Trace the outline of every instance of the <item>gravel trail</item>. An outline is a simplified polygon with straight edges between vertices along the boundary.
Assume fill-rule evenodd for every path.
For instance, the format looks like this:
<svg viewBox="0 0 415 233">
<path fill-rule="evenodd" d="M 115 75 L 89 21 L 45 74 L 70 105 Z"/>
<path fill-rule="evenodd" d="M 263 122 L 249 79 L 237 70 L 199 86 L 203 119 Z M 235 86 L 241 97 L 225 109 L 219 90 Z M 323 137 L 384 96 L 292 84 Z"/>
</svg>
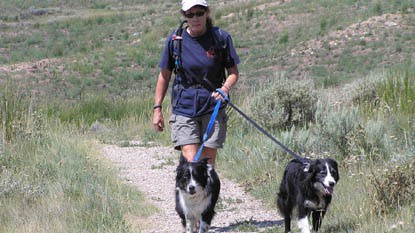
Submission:
<svg viewBox="0 0 415 233">
<path fill-rule="evenodd" d="M 146 233 L 177 233 L 182 232 L 180 219 L 175 211 L 174 191 L 175 177 L 175 169 L 177 165 L 178 157 L 178 152 L 166 147 L 121 147 L 113 145 L 103 145 L 100 149 L 103 155 L 112 161 L 120 170 L 120 176 L 146 195 L 149 201 L 160 209 L 159 212 L 149 217 L 146 221 L 140 222 L 140 227 Z M 280 215 L 277 212 L 276 208 L 272 209 L 266 207 L 258 200 L 250 196 L 244 189 L 234 182 L 224 178 L 219 169 L 218 173 L 222 182 L 221 189 L 220 198 L 216 207 L 217 214 L 213 220 L 210 232 L 237 232 L 242 226 L 249 225 L 249 229 L 255 229 L 248 232 L 261 232 L 265 231 L 271 227 L 281 226 L 282 222 Z"/>
</svg>

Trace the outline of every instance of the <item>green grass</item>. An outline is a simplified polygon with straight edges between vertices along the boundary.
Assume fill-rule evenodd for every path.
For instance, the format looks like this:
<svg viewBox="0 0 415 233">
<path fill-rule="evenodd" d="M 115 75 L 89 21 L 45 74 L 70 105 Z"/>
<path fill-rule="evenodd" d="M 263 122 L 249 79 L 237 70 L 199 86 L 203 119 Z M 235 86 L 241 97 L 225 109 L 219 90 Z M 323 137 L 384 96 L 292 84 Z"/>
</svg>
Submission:
<svg viewBox="0 0 415 233">
<path fill-rule="evenodd" d="M 4 209 L 0 215 L 0 232 L 79 232 L 83 231 L 98 232 L 133 232 L 132 226 L 127 217 L 144 217 L 156 212 L 155 208 L 145 203 L 145 198 L 131 187 L 119 180 L 116 171 L 104 161 L 94 148 L 96 143 L 88 137 L 83 137 L 79 130 L 83 128 L 76 124 L 66 124 L 64 120 L 60 121 L 57 117 L 45 117 L 44 108 L 41 101 L 35 104 L 34 99 L 26 97 L 17 89 L 7 86 L 6 90 L 15 90 L 6 92 L 2 97 L 2 143 L 0 161 L 0 203 Z M 89 116 L 86 110 L 85 118 Z"/>
<path fill-rule="evenodd" d="M 0 183 L 2 187 L 0 197 L 3 209 L 0 216 L 1 222 L 0 232 L 80 232 L 84 231 L 95 232 L 132 232 L 130 223 L 124 218 L 129 215 L 136 216 L 146 216 L 156 211 L 153 207 L 146 205 L 144 197 L 139 193 L 119 180 L 115 170 L 109 168 L 91 147 L 92 142 L 86 141 L 79 137 L 74 137 L 76 131 L 57 124 L 58 131 L 51 129 L 44 130 L 42 137 L 34 137 L 25 142 L 18 142 L 7 147 L 0 159 L 1 175 Z"/>
<path fill-rule="evenodd" d="M 94 141 L 127 145 L 131 139 L 171 146 L 169 126 L 162 134 L 155 133 L 151 125 L 154 89 L 158 72 L 158 61 L 166 36 L 176 28 L 179 21 L 177 1 L 77 1 L 18 1 L 6 0 L 0 2 L 0 72 L 1 142 L 0 147 L 1 187 L 0 202 L 3 210 L 0 215 L 0 232 L 133 232 L 131 218 L 147 216 L 155 211 L 141 195 L 116 179 L 116 173 L 91 150 Z M 315 118 L 287 129 L 267 129 L 291 149 L 301 154 L 314 157 L 325 156 L 335 157 L 340 163 L 341 176 L 332 205 L 323 225 L 323 232 L 413 232 L 414 203 L 398 205 L 398 211 L 381 213 L 371 205 L 378 198 L 366 191 L 376 188 L 371 179 L 374 171 L 386 169 L 386 165 L 397 166 L 410 162 L 415 149 L 414 97 L 415 89 L 413 61 L 415 34 L 414 2 L 410 0 L 398 1 L 327 1 L 291 1 L 280 3 L 274 1 L 263 0 L 246 2 L 226 1 L 210 1 L 215 23 L 231 33 L 241 60 L 239 67 L 241 75 L 237 88 L 232 92 L 232 101 L 244 111 L 262 113 L 268 110 L 254 108 L 253 101 L 283 77 L 310 82 L 318 95 L 330 88 L 342 88 L 344 84 L 353 84 L 354 80 L 365 80 L 363 87 L 354 87 L 352 101 L 339 106 L 332 106 L 319 97 Z M 235 111 L 229 110 L 229 130 L 226 145 L 219 153 L 218 168 L 272 208 L 282 172 L 290 157 L 243 119 Z M 236 223 L 239 231 L 255 231 L 255 224 L 249 221 Z M 390 12 L 399 18 L 397 26 L 385 27 L 383 22 L 395 19 L 386 17 Z M 166 123 L 170 112 L 168 96 L 163 107 Z M 386 18 L 366 27 L 366 23 L 378 16 Z M 37 15 L 35 10 L 46 10 L 47 14 Z M 273 96 L 264 96 L 270 104 L 274 101 Z M 283 232 L 279 226 L 268 232 Z M 379 181 L 388 178 L 379 172 Z M 365 33 L 351 36 L 350 31 Z"/>
<path fill-rule="evenodd" d="M 395 112 L 401 113 L 407 115 L 411 115 L 415 114 L 415 110 L 414 106 L 415 102 L 415 67 L 413 66 L 411 67 L 405 68 L 395 71 L 391 71 L 389 75 L 387 80 L 380 85 L 379 92 L 380 97 L 391 110 Z"/>
</svg>

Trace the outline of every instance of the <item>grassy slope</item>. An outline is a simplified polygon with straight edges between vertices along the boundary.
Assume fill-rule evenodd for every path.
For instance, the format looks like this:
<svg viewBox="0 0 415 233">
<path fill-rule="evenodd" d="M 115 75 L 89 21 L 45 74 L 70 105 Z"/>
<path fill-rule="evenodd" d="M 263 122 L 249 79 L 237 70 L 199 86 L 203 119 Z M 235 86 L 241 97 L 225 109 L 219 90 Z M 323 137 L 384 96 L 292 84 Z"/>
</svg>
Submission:
<svg viewBox="0 0 415 233">
<path fill-rule="evenodd" d="M 360 78 L 377 68 L 392 66 L 411 59 L 413 48 L 413 14 L 403 14 L 398 26 L 385 27 L 384 23 L 394 19 L 382 18 L 372 23 L 365 21 L 381 14 L 394 13 L 406 10 L 405 6 L 409 4 L 344 1 L 333 3 L 329 1 L 306 2 L 268 3 L 264 1 L 253 1 L 235 5 L 230 1 L 213 3 L 214 17 L 218 25 L 231 32 L 242 59 L 241 72 L 243 81 L 249 82 L 268 78 L 275 72 L 286 72 L 289 77 L 316 79 L 327 85 L 331 85 L 354 78 Z M 36 82 L 48 83 L 46 90 L 41 91 L 53 90 L 70 98 L 76 98 L 85 90 L 103 90 L 115 94 L 122 94 L 144 90 L 155 84 L 151 81 L 157 72 L 157 64 L 164 37 L 176 26 L 179 19 L 173 3 L 165 1 L 158 6 L 139 1 L 135 5 L 120 7 L 114 4 L 96 3 L 92 2 L 80 9 L 81 4 L 76 2 L 49 9 L 46 15 L 39 16 L 33 15 L 34 7 L 8 14 L 3 21 L 2 54 L 0 63 L 9 64 L 32 62 L 51 58 L 46 63 L 52 63 L 46 72 L 41 63 L 30 76 Z M 16 24 L 15 17 L 21 17 L 22 24 Z M 4 8 L 12 4 L 6 0 Z M 163 17 L 158 16 L 163 11 Z"/>
<path fill-rule="evenodd" d="M 0 49 L 0 84 L 17 82 L 19 92 L 57 103 L 59 105 L 48 104 L 48 115 L 52 117 L 58 116 L 65 121 L 73 121 L 84 130 L 96 119 L 101 120 L 108 118 L 113 120 L 124 119 L 121 123 L 108 121 L 118 136 L 98 135 L 104 141 L 110 140 L 131 139 L 137 131 L 146 140 L 160 140 L 160 136 L 154 134 L 148 124 L 151 114 L 147 109 L 151 106 L 159 55 L 166 35 L 176 27 L 179 20 L 176 1 L 123 1 L 122 5 L 110 0 L 104 1 L 48 1 L 47 5 L 42 1 L 6 1 L 0 3 L 1 26 Z M 414 4 L 410 1 L 322 1 L 289 1 L 283 2 L 261 1 L 212 1 L 214 22 L 231 33 L 242 62 L 240 66 L 241 78 L 233 100 L 242 104 L 247 92 L 255 88 L 257 84 L 279 76 L 274 73 L 283 73 L 288 77 L 300 79 L 313 79 L 319 87 L 340 86 L 353 80 L 364 78 L 367 74 L 413 60 L 415 36 Z M 266 139 L 255 135 L 255 129 L 244 127 L 241 131 L 238 116 L 231 114 L 230 136 L 220 166 L 236 171 L 234 175 L 256 195 L 271 203 L 275 192 L 285 156 Z M 334 232 L 341 232 L 347 229 L 362 232 L 374 232 L 369 228 L 380 226 L 378 232 L 390 231 L 407 232 L 410 218 L 396 215 L 381 224 L 377 218 L 364 211 L 371 197 L 364 195 L 366 186 L 371 185 L 367 178 L 356 183 L 355 174 L 366 174 L 367 167 L 345 167 L 338 193 L 348 193 L 351 187 L 359 187 L 354 195 L 336 196 L 339 200 L 333 208 L 338 217 L 328 216 Z M 86 107 L 79 103 L 88 102 L 90 93 L 100 93 L 104 99 L 111 95 L 110 101 L 97 99 L 94 105 L 102 108 Z M 63 101 L 74 104 L 71 111 L 63 111 L 59 107 Z M 168 132 L 163 134 L 161 143 L 168 143 Z M 131 112 L 123 113 L 122 109 L 135 109 L 131 106 L 142 106 Z M 401 219 L 405 223 L 395 228 L 390 227 Z M 77 119 L 77 113 L 85 113 L 86 119 Z M 398 25 L 384 26 L 390 21 L 397 21 Z M 45 10 L 45 14 L 39 16 L 36 10 Z M 113 106 L 121 106 L 120 111 L 115 111 Z M 289 141 L 289 137 L 282 133 L 282 138 Z M 89 113 L 110 113 L 99 115 Z M 409 211 L 403 208 L 402 214 Z M 273 159 L 277 152 L 277 160 Z"/>
</svg>

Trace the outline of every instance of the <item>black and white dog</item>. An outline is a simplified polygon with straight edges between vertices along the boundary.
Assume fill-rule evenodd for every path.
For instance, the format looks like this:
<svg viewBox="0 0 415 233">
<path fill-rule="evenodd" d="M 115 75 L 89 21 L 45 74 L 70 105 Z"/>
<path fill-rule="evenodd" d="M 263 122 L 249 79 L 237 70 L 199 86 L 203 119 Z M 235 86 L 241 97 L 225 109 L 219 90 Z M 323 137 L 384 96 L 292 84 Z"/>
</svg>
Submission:
<svg viewBox="0 0 415 233">
<path fill-rule="evenodd" d="M 220 191 L 220 181 L 218 176 L 213 167 L 207 163 L 208 159 L 207 158 L 194 162 L 187 162 L 185 158 L 181 156 L 179 165 L 176 170 L 176 210 L 178 214 L 182 219 L 182 223 L 186 233 L 192 233 L 196 232 L 203 233 L 207 232 L 210 228 L 211 222 L 215 214 L 214 210 Z"/>
<path fill-rule="evenodd" d="M 285 222 L 285 233 L 291 232 L 291 217 L 294 209 L 298 209 L 298 225 L 302 233 L 309 233 L 310 229 L 308 217 L 312 215 L 312 226 L 314 231 L 318 231 L 320 227 L 324 216 L 332 199 L 334 188 L 339 179 L 338 164 L 334 159 L 324 159 L 308 160 L 309 164 L 305 164 L 301 161 L 294 159 L 286 166 L 277 197 L 277 206 L 284 218 Z"/>
</svg>

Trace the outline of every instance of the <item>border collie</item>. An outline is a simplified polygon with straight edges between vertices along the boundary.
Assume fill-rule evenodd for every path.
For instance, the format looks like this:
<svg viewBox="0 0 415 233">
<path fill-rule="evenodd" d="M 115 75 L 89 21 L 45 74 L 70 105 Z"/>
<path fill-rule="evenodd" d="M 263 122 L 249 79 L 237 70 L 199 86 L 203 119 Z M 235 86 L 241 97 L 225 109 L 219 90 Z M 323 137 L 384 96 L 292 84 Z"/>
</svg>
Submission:
<svg viewBox="0 0 415 233">
<path fill-rule="evenodd" d="M 212 165 L 207 163 L 208 157 L 194 162 L 187 162 L 183 156 L 180 156 L 180 162 L 176 170 L 176 190 L 175 194 L 176 198 L 176 211 L 182 220 L 182 223 L 186 233 L 191 233 L 195 232 L 204 233 L 210 229 L 211 222 L 215 214 L 214 210 L 220 191 L 220 180 Z"/>
<path fill-rule="evenodd" d="M 285 223 L 285 233 L 291 232 L 291 218 L 294 208 L 298 211 L 298 225 L 302 233 L 310 233 L 309 219 L 310 214 L 312 217 L 312 224 L 313 230 L 317 232 L 321 226 L 322 221 L 325 214 L 332 199 L 334 188 L 339 179 L 338 164 L 334 159 L 324 159 L 308 160 L 309 164 L 305 164 L 301 161 L 294 159 L 286 166 L 277 197 L 277 205 L 280 212 L 284 217 Z"/>
</svg>

